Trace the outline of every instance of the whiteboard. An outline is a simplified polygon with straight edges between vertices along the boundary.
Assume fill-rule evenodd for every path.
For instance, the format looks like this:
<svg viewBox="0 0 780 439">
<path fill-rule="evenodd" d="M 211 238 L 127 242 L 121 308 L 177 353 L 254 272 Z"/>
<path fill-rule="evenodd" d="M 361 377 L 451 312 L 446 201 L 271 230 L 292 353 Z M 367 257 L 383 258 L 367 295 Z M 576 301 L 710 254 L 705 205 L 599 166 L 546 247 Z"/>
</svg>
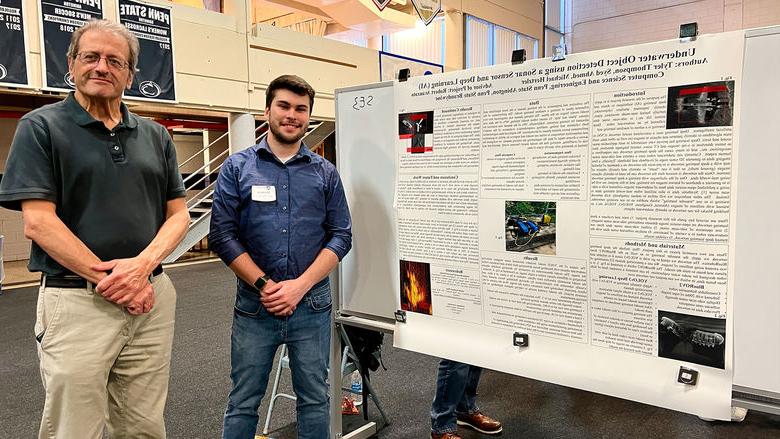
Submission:
<svg viewBox="0 0 780 439">
<path fill-rule="evenodd" d="M 780 399 L 780 269 L 778 254 L 780 250 L 780 129 L 780 88 L 776 87 L 780 67 L 780 26 L 747 32 L 743 72 L 740 149 L 737 194 L 737 221 L 734 314 L 734 385 L 776 393 Z"/>
<path fill-rule="evenodd" d="M 343 183 L 352 218 L 353 247 L 340 264 L 339 278 L 341 312 L 370 317 L 392 319 L 397 306 L 396 292 L 399 284 L 399 265 L 396 247 L 397 237 L 393 204 L 395 181 L 395 147 L 394 138 L 398 123 L 393 116 L 393 81 L 340 89 L 335 90 L 336 122 L 337 165 Z"/>
</svg>

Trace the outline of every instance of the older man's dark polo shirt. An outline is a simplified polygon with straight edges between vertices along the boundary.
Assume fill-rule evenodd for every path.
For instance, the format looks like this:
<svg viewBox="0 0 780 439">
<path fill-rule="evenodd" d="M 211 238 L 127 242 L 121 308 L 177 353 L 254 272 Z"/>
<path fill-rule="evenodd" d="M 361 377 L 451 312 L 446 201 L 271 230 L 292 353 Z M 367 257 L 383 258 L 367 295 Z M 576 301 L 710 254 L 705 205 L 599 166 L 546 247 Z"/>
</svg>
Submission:
<svg viewBox="0 0 780 439">
<path fill-rule="evenodd" d="M 122 122 L 111 131 L 85 111 L 71 93 L 64 101 L 42 107 L 27 114 L 19 121 L 0 187 L 0 206 L 20 211 L 22 200 L 35 199 L 48 200 L 56 203 L 56 213 L 66 226 L 103 261 L 136 256 L 153 240 L 166 218 L 166 202 L 186 195 L 178 168 L 174 145 L 165 127 L 134 115 L 122 104 Z M 33 242 L 28 269 L 53 275 L 69 273 L 65 269 Z"/>
</svg>

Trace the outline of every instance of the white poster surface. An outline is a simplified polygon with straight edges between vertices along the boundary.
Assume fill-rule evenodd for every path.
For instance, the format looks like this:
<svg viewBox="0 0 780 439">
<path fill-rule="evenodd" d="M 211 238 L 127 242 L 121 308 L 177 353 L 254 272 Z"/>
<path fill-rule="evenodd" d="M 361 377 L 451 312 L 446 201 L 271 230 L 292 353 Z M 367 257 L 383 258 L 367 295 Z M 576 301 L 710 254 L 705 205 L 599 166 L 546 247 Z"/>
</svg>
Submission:
<svg viewBox="0 0 780 439">
<path fill-rule="evenodd" d="M 407 322 L 396 324 L 395 346 L 502 371 L 718 419 L 729 419 L 733 369 L 731 305 L 733 282 L 735 215 L 739 91 L 745 33 L 737 32 L 703 37 L 691 42 L 671 41 L 571 55 L 562 61 L 540 60 L 408 79 L 394 88 L 398 121 L 396 202 L 400 277 L 399 308 L 406 311 Z M 513 346 L 514 333 L 528 334 L 528 347 Z"/>
</svg>

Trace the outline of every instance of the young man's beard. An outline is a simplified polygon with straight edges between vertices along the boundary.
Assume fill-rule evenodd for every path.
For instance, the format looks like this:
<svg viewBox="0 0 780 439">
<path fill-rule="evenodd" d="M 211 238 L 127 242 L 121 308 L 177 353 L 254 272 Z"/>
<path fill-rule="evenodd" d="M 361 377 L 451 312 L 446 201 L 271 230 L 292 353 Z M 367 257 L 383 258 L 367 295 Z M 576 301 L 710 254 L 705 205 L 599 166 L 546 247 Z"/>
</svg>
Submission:
<svg viewBox="0 0 780 439">
<path fill-rule="evenodd" d="M 300 140 L 305 136 L 306 132 L 306 126 L 302 126 L 299 134 L 290 137 L 286 135 L 274 124 L 269 124 L 269 128 L 271 132 L 277 140 L 281 143 L 290 145 L 294 144 Z"/>
</svg>

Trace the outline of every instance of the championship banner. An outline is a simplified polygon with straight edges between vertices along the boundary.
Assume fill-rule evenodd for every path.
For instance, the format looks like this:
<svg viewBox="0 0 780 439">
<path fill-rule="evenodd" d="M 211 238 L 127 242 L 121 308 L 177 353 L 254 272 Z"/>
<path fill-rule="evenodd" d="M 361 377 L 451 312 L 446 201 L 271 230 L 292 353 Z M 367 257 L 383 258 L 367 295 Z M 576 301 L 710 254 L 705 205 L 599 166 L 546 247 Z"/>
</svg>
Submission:
<svg viewBox="0 0 780 439">
<path fill-rule="evenodd" d="M 131 0 L 118 0 L 118 15 L 120 23 L 124 25 L 139 39 L 140 47 L 140 53 L 131 89 L 125 91 L 125 97 L 133 98 L 141 100 L 149 100 L 167 102 L 176 102 L 174 59 L 173 55 L 171 11 L 168 7 L 153 5 Z"/>
<path fill-rule="evenodd" d="M 103 19 L 103 13 L 101 0 L 40 0 L 40 19 L 41 39 L 43 47 L 42 53 L 43 73 L 43 88 L 48 90 L 65 91 L 70 91 L 75 88 L 69 73 L 66 53 L 73 32 L 91 19 Z"/>
<path fill-rule="evenodd" d="M 373 0 L 373 2 L 378 8 L 381 11 L 389 4 L 391 0 Z"/>
<path fill-rule="evenodd" d="M 426 25 L 430 24 L 437 15 L 442 9 L 441 0 L 412 0 L 412 3 L 420 18 Z"/>
<path fill-rule="evenodd" d="M 16 86 L 20 85 L 29 86 L 27 72 L 23 5 L 23 0 L 0 0 L 0 47 L 4 48 L 0 54 L 0 85 Z"/>
</svg>

